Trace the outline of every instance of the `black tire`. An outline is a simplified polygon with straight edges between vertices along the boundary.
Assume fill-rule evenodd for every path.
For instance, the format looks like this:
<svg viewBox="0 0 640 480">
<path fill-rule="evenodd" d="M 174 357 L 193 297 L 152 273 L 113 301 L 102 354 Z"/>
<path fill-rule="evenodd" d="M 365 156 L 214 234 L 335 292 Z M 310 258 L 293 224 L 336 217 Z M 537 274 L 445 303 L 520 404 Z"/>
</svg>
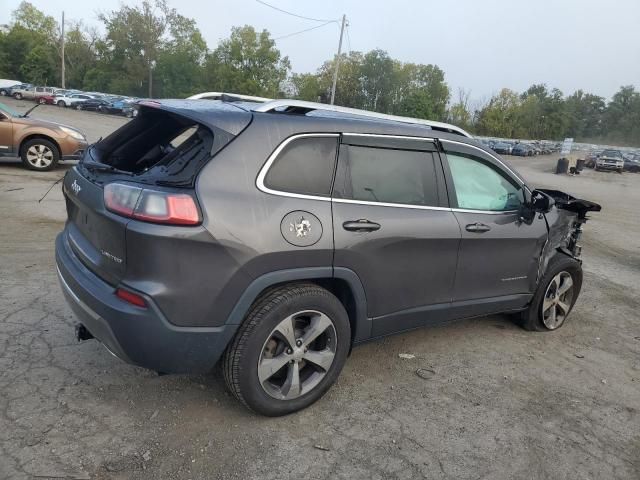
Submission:
<svg viewBox="0 0 640 480">
<path fill-rule="evenodd" d="M 581 288 L 583 276 L 581 264 L 576 260 L 562 253 L 557 253 L 549 262 L 546 272 L 539 283 L 537 290 L 527 310 L 521 312 L 517 315 L 517 319 L 522 327 L 527 330 L 543 332 L 556 330 L 566 323 L 566 319 L 570 313 L 579 295 Z M 552 281 L 565 273 L 570 275 L 572 283 L 572 291 L 570 299 L 564 297 L 564 304 L 568 305 L 568 309 L 564 315 L 560 323 L 552 328 L 548 327 L 549 321 L 544 319 L 545 315 L 543 308 L 545 299 L 554 302 L 554 297 L 548 297 L 546 296 L 557 292 L 549 291 Z M 559 295 L 560 299 L 564 295 Z"/>
<path fill-rule="evenodd" d="M 41 171 L 46 171 L 51 170 L 56 167 L 60 159 L 60 153 L 57 146 L 52 142 L 43 138 L 34 138 L 24 143 L 21 148 L 20 155 L 24 166 L 30 170 Z M 49 161 L 49 154 L 46 155 L 46 161 L 33 161 L 31 150 L 34 146 L 37 151 L 39 146 L 43 152 L 51 152 L 51 158 Z"/>
<path fill-rule="evenodd" d="M 17 100 L 21 100 L 22 98 L 22 94 L 17 92 L 13 94 L 13 97 Z"/>
<path fill-rule="evenodd" d="M 350 348 L 351 332 L 348 316 L 341 302 L 330 292 L 314 284 L 304 283 L 281 286 L 270 290 L 255 302 L 225 353 L 223 363 L 223 371 L 227 387 L 239 401 L 252 411 L 267 416 L 279 416 L 289 414 L 307 407 L 322 397 L 335 381 L 343 367 Z M 268 393 L 265 386 L 267 379 L 261 384 L 258 377 L 259 362 L 263 362 L 277 326 L 282 325 L 283 320 L 297 313 L 310 310 L 321 313 L 329 319 L 333 328 L 330 333 L 335 334 L 335 339 L 331 345 L 333 349 L 333 360 L 327 370 L 320 370 L 322 376 L 318 383 L 313 385 L 308 392 L 302 393 L 302 386 L 299 396 L 291 399 L 277 398 Z M 304 369 L 310 367 L 313 376 L 316 368 L 312 362 L 298 370 L 302 385 Z M 281 374 L 285 368 L 287 373 L 295 361 L 291 360 L 275 371 Z M 322 352 L 330 350 L 328 341 Z M 300 363 L 305 360 L 296 360 L 296 372 Z M 291 354 L 291 349 L 278 355 Z M 295 338 L 300 335 L 296 329 Z"/>
<path fill-rule="evenodd" d="M 38 103 L 42 105 L 45 104 L 46 104 L 46 100 L 43 98 L 39 98 L 38 101 Z"/>
<path fill-rule="evenodd" d="M 57 106 L 60 107 L 66 107 L 66 103 L 62 100 L 60 100 L 57 102 Z"/>
<path fill-rule="evenodd" d="M 77 104 L 75 107 L 75 109 L 79 111 L 83 109 L 82 105 L 81 104 Z"/>
<path fill-rule="evenodd" d="M 0 90 L 0 96 L 7 96 L 7 92 L 4 90 Z"/>
</svg>

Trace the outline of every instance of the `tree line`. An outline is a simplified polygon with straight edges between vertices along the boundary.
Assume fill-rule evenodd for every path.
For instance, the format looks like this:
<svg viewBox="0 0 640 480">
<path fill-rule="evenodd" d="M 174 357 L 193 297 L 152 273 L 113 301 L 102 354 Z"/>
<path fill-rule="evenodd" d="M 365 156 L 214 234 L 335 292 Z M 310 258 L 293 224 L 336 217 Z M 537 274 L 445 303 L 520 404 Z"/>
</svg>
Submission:
<svg viewBox="0 0 640 480">
<path fill-rule="evenodd" d="M 315 73 L 293 73 L 287 56 L 283 56 L 267 30 L 257 31 L 251 26 L 233 27 L 229 37 L 221 40 L 213 50 L 208 47 L 194 19 L 181 15 L 164 0 L 144 0 L 140 6 L 125 6 L 98 16 L 104 27 L 104 34 L 80 21 L 67 22 L 65 33 L 66 87 L 143 97 L 182 98 L 201 91 L 223 91 L 269 97 L 288 97 L 328 103 L 336 59 L 326 60 Z M 453 95 L 445 80 L 445 74 L 438 66 L 402 62 L 377 49 L 367 52 L 350 52 L 341 54 L 335 104 L 385 113 L 450 122 L 480 135 L 510 138 L 560 139 L 573 136 L 578 141 L 640 146 L 640 92 L 633 86 L 623 86 L 608 102 L 602 97 L 579 90 L 570 95 L 543 85 L 535 85 L 520 93 L 505 88 L 485 101 L 472 102 L 468 91 L 460 90 Z M 9 27 L 0 31 L 0 77 L 18 79 L 39 85 L 61 85 L 61 28 L 57 21 L 24 0 L 13 13 Z"/>
</svg>

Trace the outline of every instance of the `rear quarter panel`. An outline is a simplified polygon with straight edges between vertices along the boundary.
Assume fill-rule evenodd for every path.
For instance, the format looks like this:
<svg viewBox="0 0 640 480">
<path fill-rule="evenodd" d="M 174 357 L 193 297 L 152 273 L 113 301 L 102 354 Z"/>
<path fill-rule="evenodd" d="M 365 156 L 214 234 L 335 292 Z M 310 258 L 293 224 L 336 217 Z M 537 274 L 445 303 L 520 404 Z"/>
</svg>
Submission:
<svg viewBox="0 0 640 480">
<path fill-rule="evenodd" d="M 209 267 L 199 273 L 206 284 L 208 294 L 213 300 L 219 321 L 223 321 L 251 281 L 264 274 L 279 270 L 313 267 L 332 267 L 333 242 L 331 202 L 296 198 L 264 193 L 257 188 L 256 181 L 259 171 L 269 156 L 284 139 L 298 132 L 293 125 L 288 129 L 286 123 L 270 122 L 254 118 L 253 123 L 235 140 L 209 162 L 198 177 L 196 190 L 204 215 L 203 225 L 213 236 L 217 259 L 212 261 Z M 298 210 L 309 212 L 318 217 L 323 232 L 316 244 L 306 247 L 299 247 L 287 242 L 281 231 L 281 224 L 286 214 Z"/>
</svg>

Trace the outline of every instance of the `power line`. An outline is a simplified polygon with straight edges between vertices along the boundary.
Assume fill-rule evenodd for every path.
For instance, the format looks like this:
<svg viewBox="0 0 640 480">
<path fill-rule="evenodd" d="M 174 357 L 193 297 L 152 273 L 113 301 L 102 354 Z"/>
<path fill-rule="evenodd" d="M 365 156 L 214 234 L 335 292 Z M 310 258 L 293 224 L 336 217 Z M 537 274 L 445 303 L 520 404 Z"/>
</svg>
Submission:
<svg viewBox="0 0 640 480">
<path fill-rule="evenodd" d="M 287 11 L 275 6 L 268 3 L 262 0 L 255 0 L 259 3 L 273 9 L 291 16 L 307 20 L 319 22 L 327 22 L 325 23 L 337 22 L 337 20 L 319 19 L 304 16 L 300 15 Z"/>
<path fill-rule="evenodd" d="M 319 25 L 309 28 L 295 32 L 289 34 L 274 38 L 274 41 L 283 39 L 291 37 L 300 34 L 313 30 L 317 29 L 332 23 L 338 23 L 335 21 L 331 20 Z"/>
</svg>

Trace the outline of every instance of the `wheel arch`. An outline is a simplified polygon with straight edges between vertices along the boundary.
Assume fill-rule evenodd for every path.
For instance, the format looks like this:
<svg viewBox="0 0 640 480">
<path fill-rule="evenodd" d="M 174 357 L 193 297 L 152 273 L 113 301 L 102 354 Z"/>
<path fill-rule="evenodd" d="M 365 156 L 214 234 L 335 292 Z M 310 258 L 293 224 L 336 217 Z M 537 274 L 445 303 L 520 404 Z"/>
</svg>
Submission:
<svg viewBox="0 0 640 480">
<path fill-rule="evenodd" d="M 371 323 L 367 317 L 367 309 L 365 292 L 359 277 L 352 270 L 344 268 L 320 267 L 307 267 L 309 268 L 289 269 L 272 272 L 262 275 L 251 282 L 235 305 L 225 323 L 231 325 L 240 325 L 255 302 L 267 292 L 274 288 L 289 284 L 304 282 L 314 283 L 332 292 L 343 305 L 348 314 L 351 330 L 351 344 L 369 339 L 371 335 Z"/>
<path fill-rule="evenodd" d="M 60 157 L 62 156 L 62 151 L 60 146 L 58 142 L 52 137 L 45 134 L 39 133 L 32 133 L 34 134 L 29 134 L 22 138 L 19 144 L 18 153 L 22 157 L 24 145 L 29 141 L 38 138 L 46 140 L 52 143 L 56 148 Z"/>
</svg>

